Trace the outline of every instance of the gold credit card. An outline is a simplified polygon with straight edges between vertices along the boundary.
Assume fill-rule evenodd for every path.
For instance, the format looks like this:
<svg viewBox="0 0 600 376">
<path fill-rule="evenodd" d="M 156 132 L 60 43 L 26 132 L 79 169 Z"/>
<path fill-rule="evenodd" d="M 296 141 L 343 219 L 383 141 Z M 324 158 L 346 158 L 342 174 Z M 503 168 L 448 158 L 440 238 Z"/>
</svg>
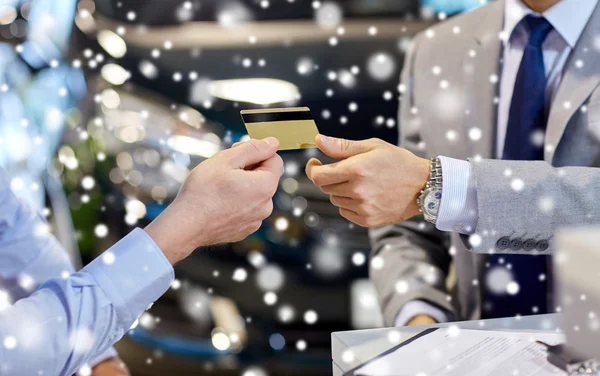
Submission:
<svg viewBox="0 0 600 376">
<path fill-rule="evenodd" d="M 315 122 L 308 107 L 300 107 L 296 108 L 280 108 L 274 109 L 242 110 L 241 115 L 247 130 L 250 137 L 256 139 L 262 139 L 268 137 L 274 137 L 278 139 L 280 143 L 279 150 L 286 150 L 310 148 L 316 147 L 315 142 L 315 136 L 319 133 Z"/>
</svg>

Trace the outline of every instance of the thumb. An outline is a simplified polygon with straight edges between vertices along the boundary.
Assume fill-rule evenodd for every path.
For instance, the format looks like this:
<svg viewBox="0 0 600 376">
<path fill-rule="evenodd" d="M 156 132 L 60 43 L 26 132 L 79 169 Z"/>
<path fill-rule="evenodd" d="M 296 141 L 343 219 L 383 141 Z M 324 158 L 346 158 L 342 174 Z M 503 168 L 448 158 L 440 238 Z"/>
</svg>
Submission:
<svg viewBox="0 0 600 376">
<path fill-rule="evenodd" d="M 372 147 L 367 140 L 363 141 L 355 141 L 344 139 L 331 137 L 322 135 L 318 135 L 315 139 L 317 146 L 322 152 L 331 157 L 337 159 L 343 159 L 372 150 Z"/>
<path fill-rule="evenodd" d="M 262 162 L 274 156 L 278 150 L 279 142 L 276 138 L 269 137 L 261 140 L 252 139 L 226 151 L 228 155 L 232 167 L 242 169 Z"/>
<path fill-rule="evenodd" d="M 320 166 L 322 166 L 322 162 L 319 160 L 315 158 L 311 158 L 307 163 L 305 167 L 305 172 L 308 178 L 312 181 L 312 173 L 313 167 Z"/>
</svg>

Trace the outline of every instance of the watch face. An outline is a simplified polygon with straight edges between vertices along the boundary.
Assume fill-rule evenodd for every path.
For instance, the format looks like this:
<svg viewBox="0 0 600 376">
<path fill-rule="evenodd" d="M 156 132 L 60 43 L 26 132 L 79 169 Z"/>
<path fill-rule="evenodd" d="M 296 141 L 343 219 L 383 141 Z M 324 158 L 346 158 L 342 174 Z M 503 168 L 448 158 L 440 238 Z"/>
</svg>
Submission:
<svg viewBox="0 0 600 376">
<path fill-rule="evenodd" d="M 438 213 L 441 196 L 441 191 L 437 189 L 433 189 L 426 192 L 423 202 L 423 211 L 428 215 L 436 217 Z"/>
</svg>

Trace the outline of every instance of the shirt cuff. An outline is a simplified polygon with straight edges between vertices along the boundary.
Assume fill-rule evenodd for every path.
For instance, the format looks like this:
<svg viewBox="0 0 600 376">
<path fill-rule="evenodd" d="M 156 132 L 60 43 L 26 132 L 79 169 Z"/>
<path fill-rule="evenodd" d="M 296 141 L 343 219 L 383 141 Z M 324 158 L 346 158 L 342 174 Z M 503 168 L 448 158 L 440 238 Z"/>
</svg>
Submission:
<svg viewBox="0 0 600 376">
<path fill-rule="evenodd" d="M 118 357 L 118 354 L 114 347 L 110 347 L 104 352 L 95 358 L 94 358 L 88 362 L 88 365 L 92 368 L 106 360 L 109 359 Z"/>
<path fill-rule="evenodd" d="M 174 269 L 163 253 L 144 230 L 137 228 L 81 270 L 92 275 L 101 287 L 115 308 L 119 322 L 122 327 L 129 328 L 136 318 L 143 313 L 145 309 L 167 291 L 174 279 Z"/>
<path fill-rule="evenodd" d="M 448 322 L 448 317 L 444 311 L 425 301 L 421 300 L 412 300 L 414 301 L 407 302 L 402 308 L 396 317 L 395 322 L 395 326 L 398 327 L 405 326 L 410 320 L 416 316 L 421 315 L 427 315 L 435 319 L 439 323 Z"/>
<path fill-rule="evenodd" d="M 457 232 L 463 234 L 473 234 L 476 228 L 478 218 L 477 195 L 475 183 L 471 173 L 471 164 L 467 161 L 440 156 L 442 171 L 442 193 L 436 226 L 440 230 Z"/>
</svg>

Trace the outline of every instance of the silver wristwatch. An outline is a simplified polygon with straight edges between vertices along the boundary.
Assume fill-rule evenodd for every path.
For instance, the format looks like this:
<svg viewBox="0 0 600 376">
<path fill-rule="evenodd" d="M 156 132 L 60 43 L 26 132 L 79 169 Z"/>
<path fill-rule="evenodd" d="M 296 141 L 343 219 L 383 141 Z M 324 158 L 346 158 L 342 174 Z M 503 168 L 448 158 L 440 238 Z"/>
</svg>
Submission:
<svg viewBox="0 0 600 376">
<path fill-rule="evenodd" d="M 430 177 L 427 183 L 424 190 L 422 190 L 417 200 L 419 211 L 423 213 L 425 221 L 435 224 L 437 221 L 441 198 L 442 198 L 442 170 L 440 158 L 431 158 Z"/>
</svg>

